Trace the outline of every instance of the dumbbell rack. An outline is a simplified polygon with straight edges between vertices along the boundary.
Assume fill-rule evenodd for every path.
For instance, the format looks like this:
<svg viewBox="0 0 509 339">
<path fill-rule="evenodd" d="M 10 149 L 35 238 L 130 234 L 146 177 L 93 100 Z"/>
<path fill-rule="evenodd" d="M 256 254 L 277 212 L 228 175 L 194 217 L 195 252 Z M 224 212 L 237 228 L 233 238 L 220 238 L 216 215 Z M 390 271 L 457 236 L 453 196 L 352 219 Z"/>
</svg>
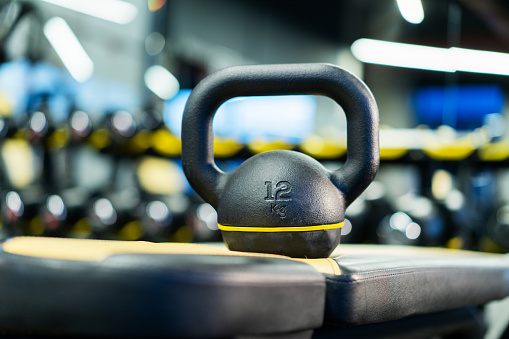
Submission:
<svg viewBox="0 0 509 339">
<path fill-rule="evenodd" d="M 2 149 L 10 148 L 13 144 L 24 145 L 34 151 L 38 158 L 44 161 L 44 174 L 33 183 L 12 184 L 6 173 L 10 170 L 4 161 L 2 168 L 2 216 L 4 237 L 21 234 L 30 235 L 48 235 L 138 240 L 143 239 L 161 241 L 188 241 L 197 240 L 219 240 L 218 231 L 203 226 L 205 222 L 196 216 L 196 208 L 201 204 L 199 199 L 191 193 L 186 194 L 191 201 L 188 210 L 179 214 L 173 221 L 174 225 L 166 228 L 161 234 L 146 231 L 147 218 L 142 218 L 143 212 L 131 213 L 139 211 L 158 195 L 148 192 L 138 184 L 136 188 L 142 194 L 136 206 L 118 212 L 118 225 L 92 231 L 93 224 L 101 223 L 89 215 L 91 200 L 108 199 L 104 192 L 88 192 L 75 200 L 81 201 L 70 207 L 68 224 L 62 229 L 48 227 L 49 223 L 60 224 L 44 217 L 44 204 L 49 197 L 76 187 L 68 177 L 58 180 L 54 177 L 62 174 L 62 169 L 49 167 L 56 154 L 70 154 L 75 149 L 83 146 L 112 159 L 115 166 L 128 162 L 134 172 L 140 159 L 151 158 L 179 163 L 181 147 L 180 138 L 174 135 L 163 125 L 159 123 L 154 129 L 138 128 L 131 134 L 123 136 L 105 123 L 98 127 L 89 125 L 89 130 L 81 135 L 69 123 L 59 126 L 49 126 L 44 136 L 38 138 L 24 126 L 16 127 L 9 118 L 5 118 L 2 133 Z M 430 195 L 432 172 L 437 169 L 448 169 L 451 173 L 465 177 L 482 170 L 495 171 L 502 170 L 509 162 L 509 141 L 505 139 L 490 143 L 483 129 L 463 134 L 450 130 L 446 133 L 423 129 L 391 130 L 382 129 L 380 135 L 382 168 L 397 165 L 411 165 L 419 169 L 421 180 L 420 189 L 423 195 Z M 328 139 L 314 135 L 297 145 L 280 140 L 255 140 L 247 144 L 241 144 L 233 140 L 216 137 L 214 141 L 214 152 L 220 166 L 227 170 L 254 154 L 277 149 L 289 149 L 306 153 L 323 162 L 343 162 L 346 157 L 346 143 L 344 139 Z M 7 194 L 12 191 L 28 201 L 24 202 L 25 214 L 31 215 L 28 221 L 14 215 L 12 211 L 7 211 Z M 479 238 L 473 242 L 463 239 L 463 243 L 453 242 L 438 244 L 443 246 L 472 248 L 486 250 L 505 251 L 489 238 L 489 245 L 479 246 Z M 364 237 L 363 241 L 376 242 L 375 238 Z M 16 195 L 10 194 L 11 204 Z M 451 235 L 461 238 L 460 232 Z M 204 231 L 205 235 L 200 235 L 200 230 Z"/>
</svg>

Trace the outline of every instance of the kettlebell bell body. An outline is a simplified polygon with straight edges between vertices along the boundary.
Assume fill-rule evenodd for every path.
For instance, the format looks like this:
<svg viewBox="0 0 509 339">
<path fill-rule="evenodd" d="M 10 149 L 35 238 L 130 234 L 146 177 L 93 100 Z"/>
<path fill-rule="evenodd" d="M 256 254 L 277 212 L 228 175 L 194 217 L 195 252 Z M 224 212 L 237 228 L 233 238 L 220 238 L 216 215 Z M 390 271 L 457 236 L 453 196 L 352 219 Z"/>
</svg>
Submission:
<svg viewBox="0 0 509 339">
<path fill-rule="evenodd" d="M 224 69 L 211 75 L 198 84 L 189 97 L 184 113 L 182 129 L 182 160 L 184 171 L 191 185 L 200 196 L 217 210 L 219 226 L 225 243 L 230 250 L 279 254 L 294 257 L 316 258 L 329 256 L 340 241 L 345 209 L 373 180 L 379 165 L 378 126 L 378 113 L 374 99 L 368 88 L 354 75 L 339 67 L 327 64 L 294 64 L 292 65 L 240 66 Z M 226 173 L 218 169 L 213 160 L 213 147 L 212 122 L 214 114 L 222 103 L 236 96 L 287 95 L 292 94 L 314 94 L 329 96 L 344 108 L 347 119 L 347 161 L 338 171 L 327 170 L 316 160 L 302 153 L 293 151 L 274 151 L 258 154 L 248 159 L 232 172 Z"/>
</svg>

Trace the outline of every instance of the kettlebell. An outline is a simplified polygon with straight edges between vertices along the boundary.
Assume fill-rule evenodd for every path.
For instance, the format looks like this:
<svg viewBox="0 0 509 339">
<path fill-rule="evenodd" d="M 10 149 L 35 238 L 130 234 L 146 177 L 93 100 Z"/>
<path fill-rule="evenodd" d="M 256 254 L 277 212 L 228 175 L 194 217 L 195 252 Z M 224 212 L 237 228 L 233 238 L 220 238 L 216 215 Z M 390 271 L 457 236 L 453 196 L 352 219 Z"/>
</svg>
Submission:
<svg viewBox="0 0 509 339">
<path fill-rule="evenodd" d="M 285 64 L 271 65 L 236 66 L 220 70 L 203 79 L 191 93 L 185 106 L 182 124 L 182 161 L 185 174 L 193 189 L 217 210 L 219 227 L 226 245 L 230 250 L 269 253 L 297 257 L 317 258 L 328 257 L 340 242 L 345 210 L 364 190 L 373 179 L 379 167 L 378 121 L 378 110 L 373 96 L 365 84 L 353 74 L 339 67 L 328 64 Z M 221 104 L 232 98 L 242 96 L 296 95 L 325 95 L 343 107 L 347 120 L 347 160 L 339 170 L 331 171 L 323 167 L 318 161 L 300 152 L 283 150 L 266 152 L 250 157 L 232 172 L 222 172 L 214 163 L 212 123 L 214 115 Z"/>
</svg>

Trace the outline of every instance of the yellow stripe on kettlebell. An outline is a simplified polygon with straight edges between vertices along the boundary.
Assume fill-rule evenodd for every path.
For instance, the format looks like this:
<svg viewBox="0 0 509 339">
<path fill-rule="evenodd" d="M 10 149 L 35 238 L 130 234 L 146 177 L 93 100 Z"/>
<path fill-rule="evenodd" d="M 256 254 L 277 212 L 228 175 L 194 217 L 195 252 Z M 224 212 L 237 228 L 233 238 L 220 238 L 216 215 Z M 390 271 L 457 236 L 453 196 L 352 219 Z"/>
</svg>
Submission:
<svg viewBox="0 0 509 339">
<path fill-rule="evenodd" d="M 259 226 L 254 227 L 248 226 L 227 226 L 219 224 L 218 226 L 220 230 L 225 231 L 248 232 L 295 232 L 314 231 L 331 229 L 335 229 L 343 227 L 344 222 L 339 223 L 323 225 L 305 226 L 295 226 L 281 227 Z"/>
</svg>

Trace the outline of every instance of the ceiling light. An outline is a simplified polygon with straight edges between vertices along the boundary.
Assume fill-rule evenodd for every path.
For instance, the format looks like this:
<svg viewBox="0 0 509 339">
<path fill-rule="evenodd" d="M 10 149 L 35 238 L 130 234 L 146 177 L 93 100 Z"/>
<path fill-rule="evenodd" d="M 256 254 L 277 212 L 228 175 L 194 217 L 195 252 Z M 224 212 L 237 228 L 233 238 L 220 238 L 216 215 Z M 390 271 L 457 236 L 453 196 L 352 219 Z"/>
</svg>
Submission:
<svg viewBox="0 0 509 339">
<path fill-rule="evenodd" d="M 133 21 L 136 17 L 138 13 L 137 7 L 131 3 L 119 0 L 42 0 L 42 1 L 68 9 L 98 18 L 119 24 L 127 24 Z"/>
<path fill-rule="evenodd" d="M 450 58 L 454 65 L 454 68 L 458 71 L 481 73 L 505 75 L 509 75 L 509 54 L 505 53 L 458 48 L 449 48 Z"/>
<path fill-rule="evenodd" d="M 145 73 L 144 78 L 145 83 L 148 88 L 163 100 L 167 100 L 172 98 L 179 92 L 180 86 L 178 81 L 168 70 L 163 67 L 158 65 L 155 65 L 148 68 Z"/>
<path fill-rule="evenodd" d="M 421 0 L 397 0 L 397 4 L 401 14 L 404 19 L 408 22 L 414 24 L 418 24 L 422 22 L 424 18 L 424 13 L 422 5 Z"/>
<path fill-rule="evenodd" d="M 48 20 L 44 26 L 44 33 L 50 43 L 73 78 L 79 82 L 83 82 L 89 79 L 93 73 L 94 65 L 92 61 L 64 19 L 57 17 L 53 17 L 52 19 Z"/>
<path fill-rule="evenodd" d="M 353 55 L 362 62 L 392 66 L 448 72 L 454 72 L 458 71 L 478 73 L 505 75 L 509 75 L 509 54 L 496 52 L 466 49 L 462 48 L 441 48 L 368 39 L 359 39 L 352 44 L 351 49 Z"/>
<path fill-rule="evenodd" d="M 423 69 L 450 72 L 456 71 L 450 64 L 449 57 L 449 50 L 441 48 L 399 43 L 368 39 L 359 39 L 352 44 L 351 49 L 353 55 L 359 60 L 366 63 L 370 63 L 401 67 Z"/>
</svg>

